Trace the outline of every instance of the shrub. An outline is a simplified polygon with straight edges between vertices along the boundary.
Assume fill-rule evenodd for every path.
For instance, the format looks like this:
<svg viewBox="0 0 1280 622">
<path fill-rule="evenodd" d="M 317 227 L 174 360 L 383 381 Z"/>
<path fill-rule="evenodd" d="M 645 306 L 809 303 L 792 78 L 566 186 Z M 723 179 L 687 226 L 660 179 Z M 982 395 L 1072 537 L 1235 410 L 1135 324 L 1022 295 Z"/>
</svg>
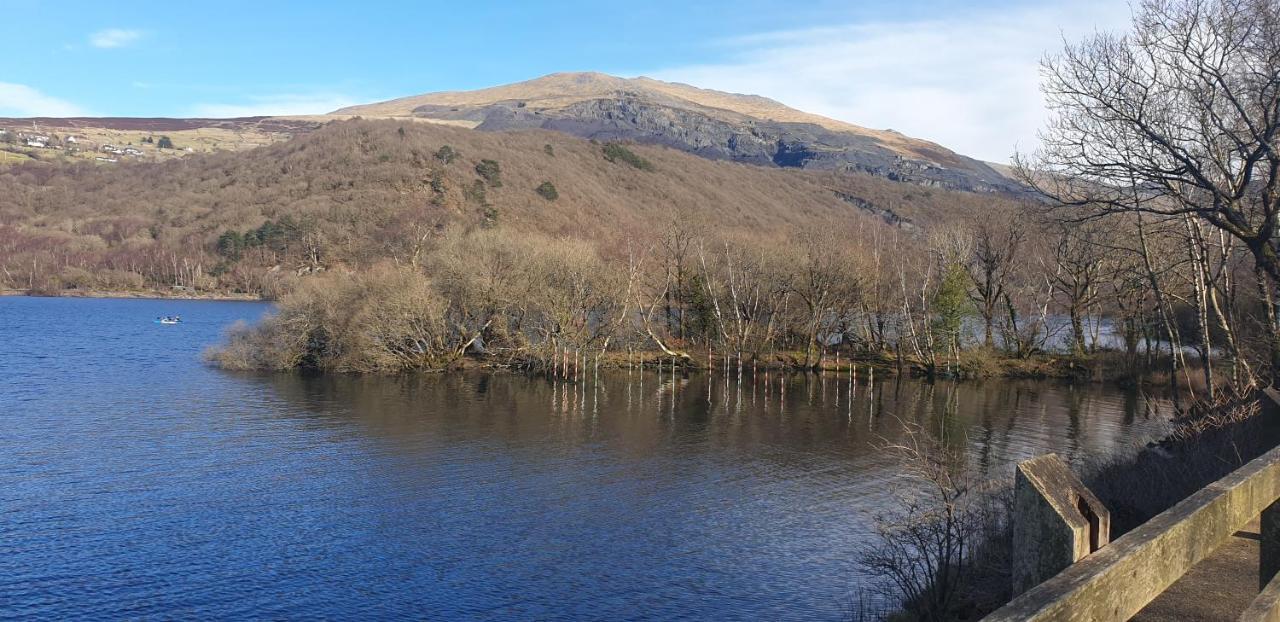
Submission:
<svg viewBox="0 0 1280 622">
<path fill-rule="evenodd" d="M 161 136 L 156 143 L 156 146 L 160 149 L 173 149 L 174 145 L 170 137 L 166 136 Z"/>
<path fill-rule="evenodd" d="M 124 291 L 142 289 L 145 283 L 143 276 L 136 272 L 121 270 L 106 270 L 101 272 L 97 275 L 97 279 L 100 283 L 102 287 L 112 290 L 119 290 Z"/>
<path fill-rule="evenodd" d="M 963 611 L 974 606 L 970 601 L 977 585 L 992 591 L 984 582 L 983 572 L 990 563 L 1003 564 L 1002 551 L 974 550 L 983 543 L 1000 538 L 1007 533 L 1012 496 L 1007 488 L 994 488 L 975 479 L 975 475 L 965 468 L 963 456 L 955 449 L 942 444 L 918 426 L 904 426 L 904 442 L 885 446 L 887 452 L 899 455 L 901 480 L 896 482 L 900 497 L 897 509 L 875 516 L 875 538 L 865 545 L 859 559 L 866 573 L 881 580 L 877 588 L 887 602 L 897 601 L 909 620 L 969 619 Z"/>
<path fill-rule="evenodd" d="M 549 201 L 553 201 L 557 199 L 559 195 L 557 190 L 553 183 L 549 181 L 545 181 L 536 188 L 536 192 L 545 199 Z"/>
<path fill-rule="evenodd" d="M 488 206 L 485 185 L 481 180 L 475 180 L 472 185 L 464 189 L 464 196 L 469 200 L 483 206 Z"/>
<path fill-rule="evenodd" d="M 206 359 L 227 369 L 308 369 L 342 372 L 391 372 L 414 369 L 439 369 L 460 356 L 464 337 L 446 320 L 447 305 L 434 293 L 429 279 L 419 272 L 395 266 L 381 266 L 359 275 L 331 274 L 305 282 L 278 302 L 278 312 L 251 328 L 242 324 L 231 327 L 225 345 L 206 352 Z"/>
<path fill-rule="evenodd" d="M 499 162 L 493 160 L 483 159 L 476 165 L 475 170 L 485 181 L 491 187 L 500 187 L 502 184 L 500 177 L 501 174 Z"/>
<path fill-rule="evenodd" d="M 979 379 L 1002 375 L 1001 357 L 994 350 L 985 347 L 960 350 L 957 373 L 960 377 L 970 379 Z"/>
<path fill-rule="evenodd" d="M 435 152 L 434 157 L 441 162 L 445 164 L 450 164 L 461 156 L 461 154 L 449 145 L 445 145 Z"/>
<path fill-rule="evenodd" d="M 550 144 L 544 144 L 544 151 L 547 155 L 555 157 L 555 155 L 553 146 Z"/>
<path fill-rule="evenodd" d="M 636 154 L 626 147 L 618 143 L 606 143 L 603 148 L 603 153 L 606 160 L 610 162 L 623 162 L 641 170 L 649 171 L 653 170 L 653 165 L 647 160 Z"/>
<path fill-rule="evenodd" d="M 60 273 L 58 278 L 63 289 L 89 289 L 93 287 L 94 279 L 94 275 L 88 271 L 75 266 L 66 266 Z"/>
</svg>

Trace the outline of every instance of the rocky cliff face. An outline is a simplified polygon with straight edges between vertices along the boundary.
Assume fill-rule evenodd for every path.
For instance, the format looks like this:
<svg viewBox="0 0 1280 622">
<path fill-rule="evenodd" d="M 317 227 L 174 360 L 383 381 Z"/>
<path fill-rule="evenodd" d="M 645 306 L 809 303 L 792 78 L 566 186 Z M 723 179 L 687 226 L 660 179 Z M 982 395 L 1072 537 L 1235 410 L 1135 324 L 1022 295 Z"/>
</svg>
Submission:
<svg viewBox="0 0 1280 622">
<path fill-rule="evenodd" d="M 769 166 L 860 171 L 903 182 L 977 192 L 1019 192 L 1021 186 L 985 163 L 957 154 L 938 145 L 891 132 L 870 130 L 796 111 L 764 98 L 723 93 L 641 78 L 629 80 L 596 74 L 557 74 L 529 82 L 478 91 L 419 96 L 337 111 L 346 114 L 399 114 L 444 121 L 465 122 L 479 130 L 548 129 L 601 141 L 620 140 L 666 145 L 705 157 Z"/>
</svg>

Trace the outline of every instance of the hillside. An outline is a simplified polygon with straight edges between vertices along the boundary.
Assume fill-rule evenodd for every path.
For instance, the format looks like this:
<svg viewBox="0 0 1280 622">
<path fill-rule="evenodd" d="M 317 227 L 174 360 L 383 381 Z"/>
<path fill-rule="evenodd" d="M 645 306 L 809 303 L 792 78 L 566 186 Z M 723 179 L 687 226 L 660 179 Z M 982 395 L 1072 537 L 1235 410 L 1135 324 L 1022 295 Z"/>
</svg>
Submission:
<svg viewBox="0 0 1280 622">
<path fill-rule="evenodd" d="M 644 78 L 625 79 L 597 73 L 559 73 L 524 82 L 473 91 L 432 93 L 336 110 L 336 114 L 413 117 L 465 124 L 480 130 L 549 129 L 598 140 L 630 140 L 671 146 L 706 157 L 775 166 L 864 172 L 900 181 L 972 191 L 1017 191 L 1017 185 L 993 167 L 930 142 L 886 130 L 873 130 L 799 111 L 761 96 L 733 94 Z"/>
<path fill-rule="evenodd" d="M 269 292 L 283 276 L 342 266 L 358 268 L 389 258 L 406 263 L 443 230 L 487 227 L 589 240 L 614 256 L 625 253 L 626 243 L 645 244 L 678 216 L 722 233 L 782 242 L 807 229 L 841 226 L 883 228 L 914 239 L 924 227 L 1013 203 L 1002 198 L 898 184 L 868 175 L 760 167 L 706 159 L 658 146 L 619 147 L 540 130 L 491 133 L 409 121 L 352 120 L 331 123 L 316 131 L 249 151 L 197 154 L 178 160 L 113 165 L 25 163 L 0 170 L 0 273 L 5 288 L 38 290 L 167 288 L 173 284 L 202 291 Z"/>
</svg>

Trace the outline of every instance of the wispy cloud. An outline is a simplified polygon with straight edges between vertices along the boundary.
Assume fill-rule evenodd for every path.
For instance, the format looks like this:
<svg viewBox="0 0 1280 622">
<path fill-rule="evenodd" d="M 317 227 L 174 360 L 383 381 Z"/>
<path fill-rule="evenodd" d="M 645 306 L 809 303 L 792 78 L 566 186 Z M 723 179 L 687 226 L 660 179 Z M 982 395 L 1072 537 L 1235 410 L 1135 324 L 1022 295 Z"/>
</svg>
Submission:
<svg viewBox="0 0 1280 622">
<path fill-rule="evenodd" d="M 293 93 L 250 96 L 237 103 L 204 103 L 193 106 L 189 111 L 190 116 L 219 118 L 240 117 L 320 114 L 330 112 L 337 109 L 357 104 L 361 101 L 345 95 L 332 93 Z"/>
<path fill-rule="evenodd" d="M 36 89 L 26 85 L 20 84 L 0 82 L 0 116 L 28 117 L 39 116 L 57 117 L 76 116 L 85 116 L 86 112 L 78 106 L 69 102 L 43 93 Z"/>
<path fill-rule="evenodd" d="M 128 46 L 138 41 L 143 36 L 143 32 L 138 30 L 120 29 L 113 28 L 99 31 L 90 35 L 89 42 L 94 47 L 105 49 L 119 48 Z"/>
<path fill-rule="evenodd" d="M 1036 133 L 1047 117 L 1039 87 L 1039 62 L 1044 54 L 1059 48 L 1063 37 L 1076 38 L 1094 30 L 1122 28 L 1130 15 L 1125 3 L 1101 0 L 1072 0 L 1060 3 L 976 11 L 924 21 L 870 23 L 758 34 L 720 42 L 731 51 L 731 60 L 721 63 L 668 68 L 653 76 L 731 92 L 762 94 L 803 110 L 874 128 L 891 128 L 916 137 L 932 140 L 965 154 L 993 161 L 1007 161 L 1015 149 L 1029 150 L 1036 146 Z"/>
</svg>

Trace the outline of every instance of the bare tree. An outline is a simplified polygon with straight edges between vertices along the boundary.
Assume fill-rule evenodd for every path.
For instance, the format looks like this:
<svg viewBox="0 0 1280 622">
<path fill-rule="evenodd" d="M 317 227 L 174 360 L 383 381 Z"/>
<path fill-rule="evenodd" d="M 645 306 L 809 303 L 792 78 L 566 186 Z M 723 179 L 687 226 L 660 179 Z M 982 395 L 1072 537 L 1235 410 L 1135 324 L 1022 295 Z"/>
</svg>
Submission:
<svg viewBox="0 0 1280 622">
<path fill-rule="evenodd" d="M 994 347 L 994 328 L 1001 304 L 1005 297 L 1011 271 L 1024 237 L 1024 232 L 1018 219 L 983 219 L 974 227 L 972 258 L 967 267 L 974 289 L 971 298 L 983 320 L 984 326 L 983 345 L 988 348 Z"/>
<path fill-rule="evenodd" d="M 1019 161 L 1022 178 L 1065 206 L 1098 205 L 1108 212 L 1140 211 L 1166 216 L 1188 216 L 1222 230 L 1240 241 L 1251 255 L 1258 271 L 1271 281 L 1266 294 L 1273 297 L 1280 279 L 1280 106 L 1280 5 L 1273 0 L 1143 0 L 1135 9 L 1132 34 L 1097 34 L 1044 61 L 1044 88 L 1054 116 L 1042 137 L 1043 147 L 1034 158 Z M 1280 340 L 1274 317 L 1268 323 L 1272 384 L 1280 384 Z"/>
</svg>

